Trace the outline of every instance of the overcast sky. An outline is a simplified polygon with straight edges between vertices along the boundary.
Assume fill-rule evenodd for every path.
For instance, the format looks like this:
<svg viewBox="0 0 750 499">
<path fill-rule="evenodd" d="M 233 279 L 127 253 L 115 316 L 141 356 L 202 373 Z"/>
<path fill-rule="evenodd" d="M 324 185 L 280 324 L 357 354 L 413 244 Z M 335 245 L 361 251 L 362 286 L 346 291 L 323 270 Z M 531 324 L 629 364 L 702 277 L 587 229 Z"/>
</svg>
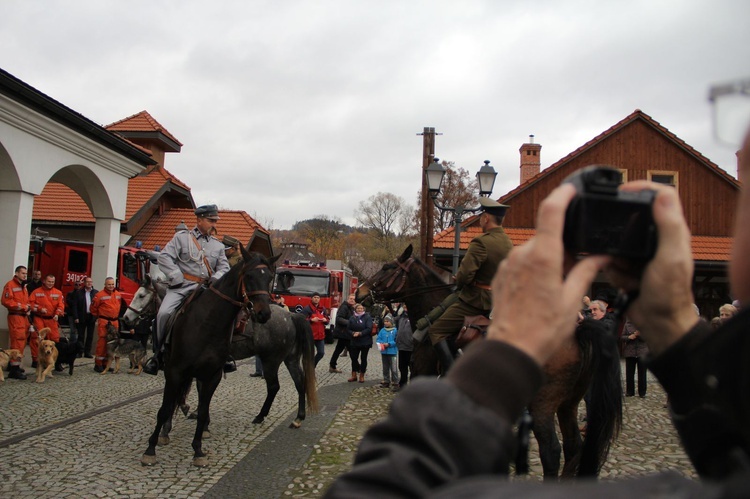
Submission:
<svg viewBox="0 0 750 499">
<path fill-rule="evenodd" d="M 58 1 L 2 0 L 0 4 L 0 67 L 102 126 L 146 110 L 185 145 L 180 154 L 168 154 L 165 167 L 191 187 L 196 204 L 216 203 L 223 208 L 245 210 L 268 228 L 289 228 L 296 221 L 324 214 L 352 224 L 358 203 L 379 192 L 393 192 L 414 206 L 421 181 L 422 128 L 433 125 L 439 133 L 435 155 L 475 173 L 487 158 L 499 173 L 493 196 L 497 198 L 519 184 L 519 147 L 533 133 L 542 147 L 542 169 L 550 165 L 639 108 L 730 173 L 736 175 L 735 148 L 713 139 L 708 90 L 712 84 L 750 77 L 750 2 L 744 0 L 533 1 L 529 0 L 394 1 L 322 0 L 315 1 L 95 0 Z"/>
</svg>

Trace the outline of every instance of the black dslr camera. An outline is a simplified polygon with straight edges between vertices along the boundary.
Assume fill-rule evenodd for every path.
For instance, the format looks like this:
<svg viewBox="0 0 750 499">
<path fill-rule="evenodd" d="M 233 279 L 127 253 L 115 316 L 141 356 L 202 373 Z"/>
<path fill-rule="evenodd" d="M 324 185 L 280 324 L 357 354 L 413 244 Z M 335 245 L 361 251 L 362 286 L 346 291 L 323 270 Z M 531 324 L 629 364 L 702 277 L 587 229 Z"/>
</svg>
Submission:
<svg viewBox="0 0 750 499">
<path fill-rule="evenodd" d="M 566 250 L 574 254 L 606 254 L 630 260 L 647 261 L 653 257 L 657 246 L 657 232 L 652 213 L 652 206 L 656 193 L 652 189 L 633 192 L 618 191 L 618 187 L 622 182 L 621 172 L 611 167 L 596 165 L 592 165 L 577 171 L 563 181 L 576 186 L 577 193 L 568 207 L 566 213 L 563 240 Z"/>
</svg>

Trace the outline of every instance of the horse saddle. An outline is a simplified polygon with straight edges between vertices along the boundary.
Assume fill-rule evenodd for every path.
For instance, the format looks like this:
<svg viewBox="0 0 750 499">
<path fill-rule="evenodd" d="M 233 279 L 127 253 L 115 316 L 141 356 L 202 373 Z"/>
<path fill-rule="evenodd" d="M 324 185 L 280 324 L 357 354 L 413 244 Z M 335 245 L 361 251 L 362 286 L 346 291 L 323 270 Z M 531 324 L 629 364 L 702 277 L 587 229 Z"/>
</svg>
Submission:
<svg viewBox="0 0 750 499">
<path fill-rule="evenodd" d="M 245 341 L 251 337 L 254 330 L 253 327 L 253 321 L 249 320 L 249 312 L 245 309 L 241 309 L 238 313 L 235 319 L 232 337 L 232 342 Z"/>
<path fill-rule="evenodd" d="M 484 338 L 487 328 L 492 321 L 484 315 L 476 315 L 474 316 L 468 316 L 464 318 L 464 323 L 455 340 L 455 344 L 456 348 L 463 348 L 470 343 L 476 340 Z"/>
</svg>

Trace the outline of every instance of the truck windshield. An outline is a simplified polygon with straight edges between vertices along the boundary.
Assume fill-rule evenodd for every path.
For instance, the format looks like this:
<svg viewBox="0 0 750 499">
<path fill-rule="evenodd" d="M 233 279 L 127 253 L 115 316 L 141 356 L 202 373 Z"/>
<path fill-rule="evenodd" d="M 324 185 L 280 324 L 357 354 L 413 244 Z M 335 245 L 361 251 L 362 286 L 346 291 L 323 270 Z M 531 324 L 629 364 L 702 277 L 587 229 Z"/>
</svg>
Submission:
<svg viewBox="0 0 750 499">
<path fill-rule="evenodd" d="M 274 284 L 274 288 L 273 293 L 278 294 L 294 295 L 299 296 L 310 296 L 315 292 L 319 293 L 322 297 L 328 296 L 328 285 L 329 275 L 308 275 L 287 270 L 283 270 L 277 274 Z M 292 275 L 292 279 L 286 278 L 280 278 L 281 272 L 287 272 Z M 287 288 L 282 285 L 283 281 L 292 281 Z"/>
</svg>

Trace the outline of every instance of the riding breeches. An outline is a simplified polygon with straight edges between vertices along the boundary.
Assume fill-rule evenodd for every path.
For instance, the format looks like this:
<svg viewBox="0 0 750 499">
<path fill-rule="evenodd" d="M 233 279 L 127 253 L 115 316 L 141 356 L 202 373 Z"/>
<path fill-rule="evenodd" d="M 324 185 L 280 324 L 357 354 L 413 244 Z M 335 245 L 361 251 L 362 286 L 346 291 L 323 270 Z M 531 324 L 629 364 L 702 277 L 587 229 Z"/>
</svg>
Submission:
<svg viewBox="0 0 750 499">
<path fill-rule="evenodd" d="M 166 326 L 168 320 L 180 307 L 184 301 L 195 289 L 200 284 L 190 282 L 177 289 L 169 289 L 163 299 L 158 311 L 156 323 L 157 333 L 157 339 L 160 345 L 163 344 Z"/>
<path fill-rule="evenodd" d="M 486 314 L 488 311 L 476 307 L 460 299 L 448 308 L 429 328 L 428 333 L 432 344 L 435 345 L 444 339 L 458 334 L 463 326 L 465 317 L 470 316 Z"/>
</svg>

